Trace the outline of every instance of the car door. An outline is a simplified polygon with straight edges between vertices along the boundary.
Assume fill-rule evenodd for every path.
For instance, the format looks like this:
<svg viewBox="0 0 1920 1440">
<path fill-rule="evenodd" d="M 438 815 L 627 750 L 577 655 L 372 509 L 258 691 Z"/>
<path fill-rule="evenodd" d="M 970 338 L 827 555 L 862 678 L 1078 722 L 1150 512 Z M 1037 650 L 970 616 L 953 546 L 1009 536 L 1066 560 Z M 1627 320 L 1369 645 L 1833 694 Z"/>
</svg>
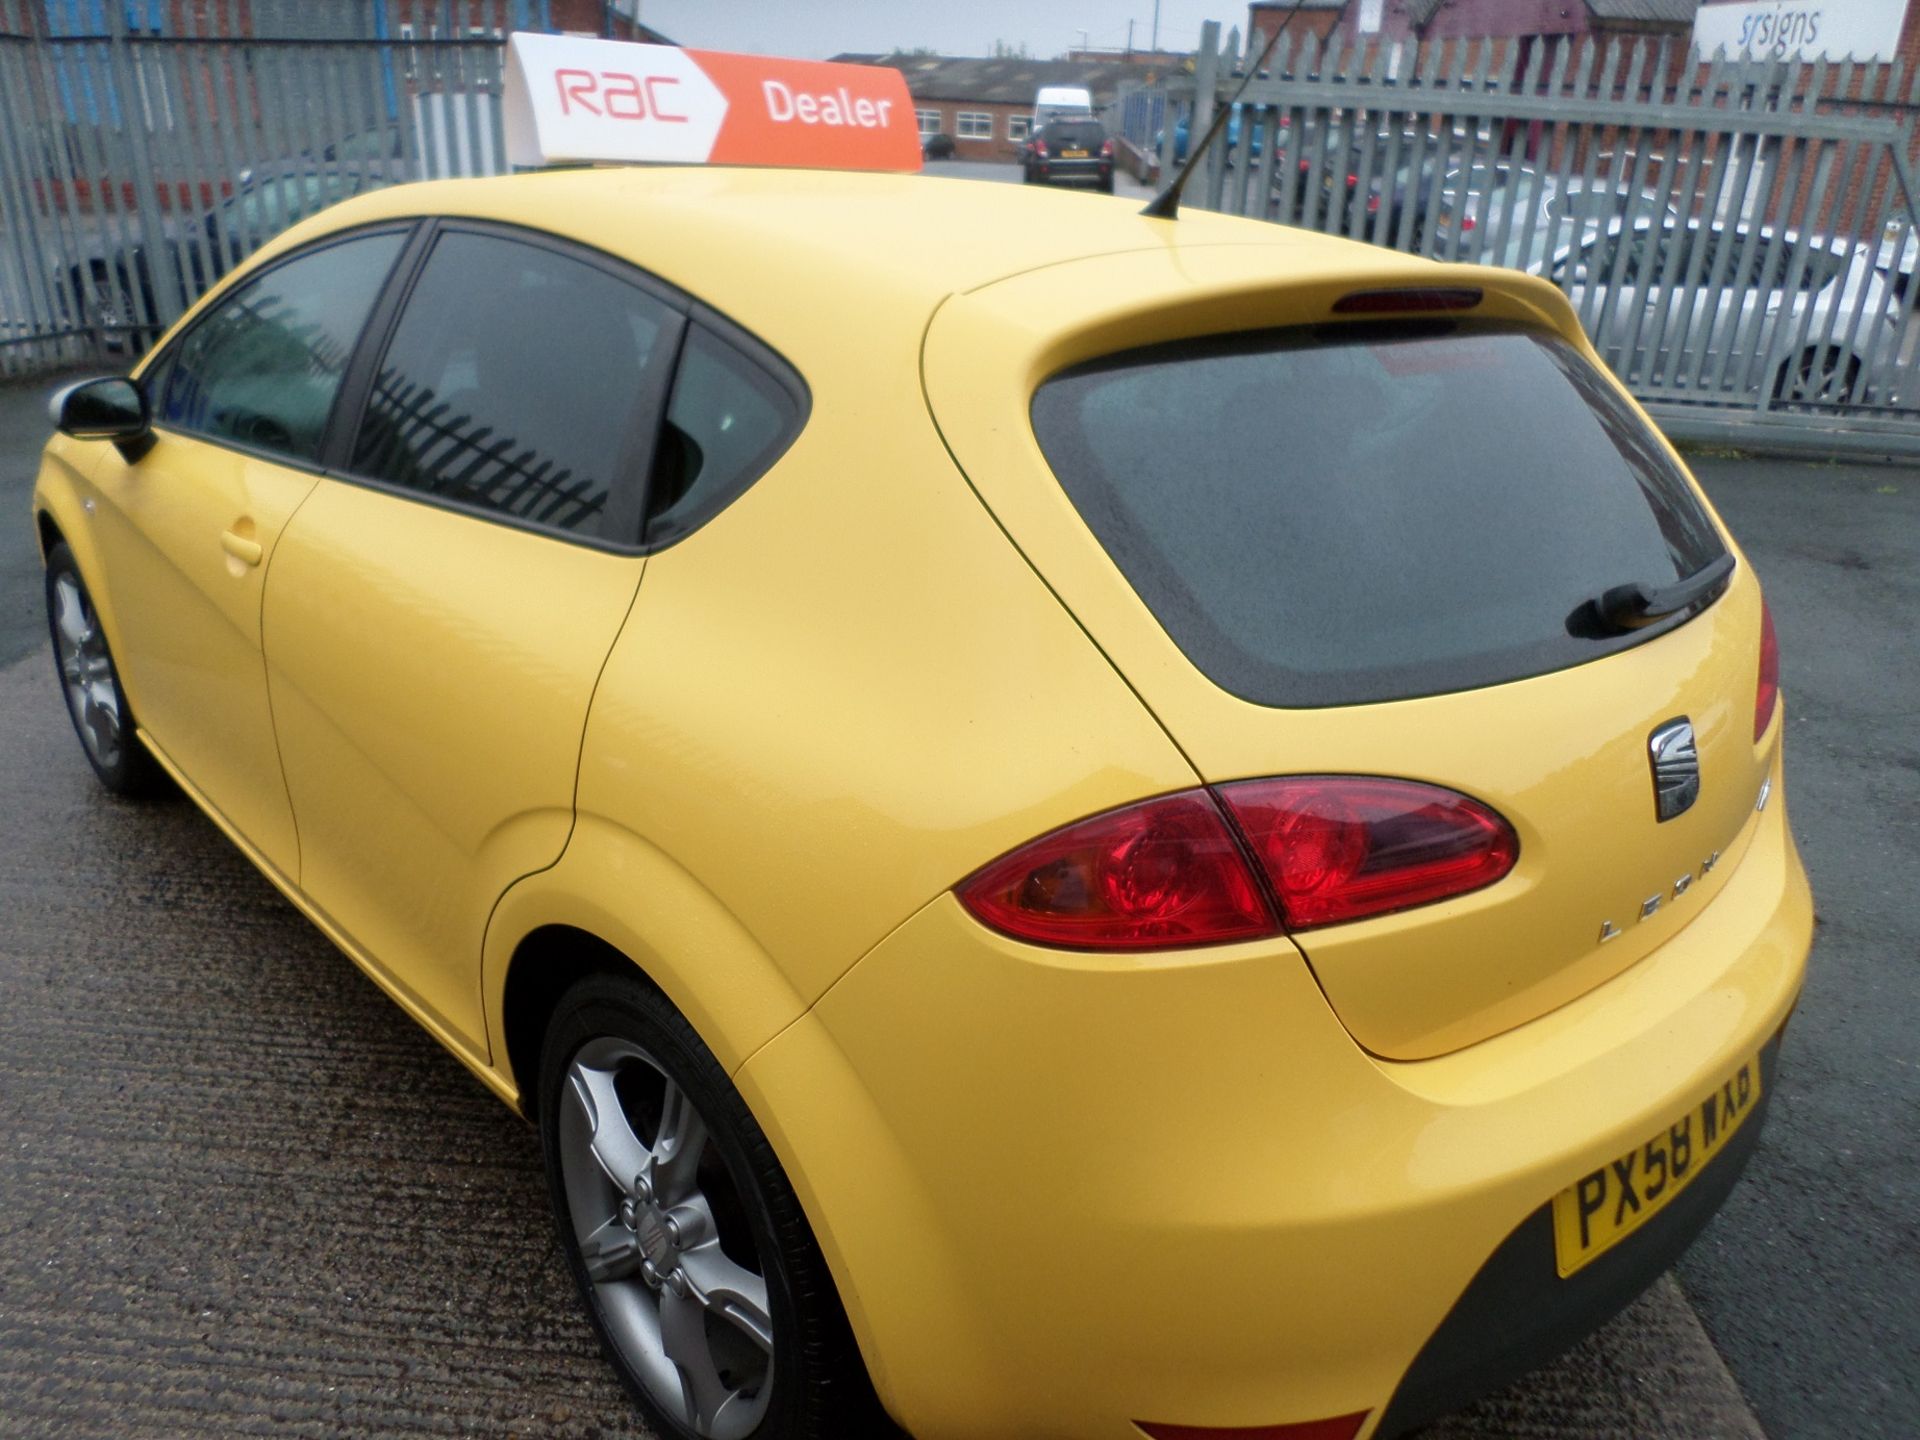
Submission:
<svg viewBox="0 0 1920 1440">
<path fill-rule="evenodd" d="M 404 228 L 390 228 L 316 246 L 270 266 L 222 298 L 175 340 L 142 374 L 154 418 L 154 446 L 135 462 L 109 449 L 92 474 L 101 498 L 95 514 L 95 536 L 121 633 L 115 638 L 129 695 L 142 727 L 209 805 L 274 867 L 290 878 L 299 871 L 295 829 L 279 765 L 260 646 L 263 586 L 286 522 L 313 489 L 329 419 L 353 345 L 407 239 Z"/>
<path fill-rule="evenodd" d="M 670 294 L 594 253 L 501 228 L 446 225 L 437 232 L 378 358 L 355 376 L 357 426 L 332 478 L 321 479 L 282 539 L 263 617 L 270 692 L 302 850 L 301 888 L 354 953 L 454 1042 L 486 1055 L 478 965 L 490 907 L 514 880 L 556 862 L 571 830 L 577 756 L 593 685 L 638 590 L 641 496 L 684 317 Z"/>
</svg>

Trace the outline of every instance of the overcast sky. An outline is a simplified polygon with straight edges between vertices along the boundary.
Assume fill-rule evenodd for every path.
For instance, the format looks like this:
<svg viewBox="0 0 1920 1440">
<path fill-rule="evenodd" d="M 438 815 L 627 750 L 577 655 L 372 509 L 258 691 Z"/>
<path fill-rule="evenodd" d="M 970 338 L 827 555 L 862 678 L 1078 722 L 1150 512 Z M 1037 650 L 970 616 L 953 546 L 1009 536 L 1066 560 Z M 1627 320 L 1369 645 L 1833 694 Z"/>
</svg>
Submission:
<svg viewBox="0 0 1920 1440">
<path fill-rule="evenodd" d="M 844 51 L 873 52 L 928 47 L 948 55 L 988 55 L 996 41 L 1025 46 L 1035 58 L 1052 58 L 1085 44 L 1118 49 L 1127 43 L 1130 18 L 1135 47 L 1148 48 L 1155 7 L 1150 0 L 885 0 L 640 0 L 640 18 L 678 43 L 689 47 L 822 58 Z M 1159 35 L 1162 49 L 1193 49 L 1204 19 L 1221 19 L 1224 29 L 1245 24 L 1246 5 L 1225 0 L 1159 0 Z"/>
</svg>

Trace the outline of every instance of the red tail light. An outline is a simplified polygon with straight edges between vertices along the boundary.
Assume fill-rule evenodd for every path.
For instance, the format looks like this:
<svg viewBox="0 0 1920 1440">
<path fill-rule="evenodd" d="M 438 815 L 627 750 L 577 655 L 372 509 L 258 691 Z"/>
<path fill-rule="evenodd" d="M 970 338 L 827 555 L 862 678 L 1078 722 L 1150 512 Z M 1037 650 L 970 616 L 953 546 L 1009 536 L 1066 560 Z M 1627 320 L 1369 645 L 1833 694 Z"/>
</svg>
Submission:
<svg viewBox="0 0 1920 1440">
<path fill-rule="evenodd" d="M 1484 297 L 1479 288 L 1451 287 L 1420 288 L 1372 290 L 1353 292 L 1340 298 L 1331 308 L 1335 314 L 1371 314 L 1461 310 L 1475 308 Z"/>
<path fill-rule="evenodd" d="M 1236 782 L 1214 792 L 1191 790 L 1111 811 L 1062 828 L 1002 857 L 956 886 L 957 897 L 976 918 L 1007 935 L 1041 945 L 1090 950 L 1154 950 L 1226 943 L 1299 930 L 1402 910 L 1480 889 L 1508 874 L 1518 854 L 1518 839 L 1506 820 L 1476 800 L 1433 785 L 1371 777 L 1309 776 Z"/>
<path fill-rule="evenodd" d="M 1471 231 L 1477 228 L 1477 218 L 1471 215 L 1467 215 L 1461 218 L 1460 227 L 1463 232 Z"/>
<path fill-rule="evenodd" d="M 1113 141 L 1109 139 L 1103 142 L 1100 153 L 1103 158 L 1111 158 L 1114 153 L 1114 148 Z"/>
<path fill-rule="evenodd" d="M 1044 140 L 1037 139 L 1032 142 L 1033 155 L 1038 158 L 1046 158 L 1048 154 L 1047 146 Z"/>
<path fill-rule="evenodd" d="M 1247 837 L 1278 900 L 1288 927 L 1296 930 L 1388 913 L 1467 893 L 1492 883 L 1510 872 L 1518 853 L 1518 838 L 1503 817 L 1468 797 L 1432 785 L 1370 777 L 1307 776 L 1243 782 L 1222 787 L 1220 795 Z"/>
<path fill-rule="evenodd" d="M 1779 687 L 1779 652 L 1776 632 L 1770 609 L 1763 603 L 1758 680 L 1755 705 L 1754 738 L 1756 744 L 1766 731 L 1777 706 Z"/>
<path fill-rule="evenodd" d="M 1102 814 L 1058 830 L 996 861 L 955 888 L 960 901 L 982 922 L 1013 937 L 1044 945 L 1097 950 L 1164 949 L 1229 942 L 1277 933 L 1278 927 L 1229 826 L 1210 794 L 1196 789 Z"/>
</svg>

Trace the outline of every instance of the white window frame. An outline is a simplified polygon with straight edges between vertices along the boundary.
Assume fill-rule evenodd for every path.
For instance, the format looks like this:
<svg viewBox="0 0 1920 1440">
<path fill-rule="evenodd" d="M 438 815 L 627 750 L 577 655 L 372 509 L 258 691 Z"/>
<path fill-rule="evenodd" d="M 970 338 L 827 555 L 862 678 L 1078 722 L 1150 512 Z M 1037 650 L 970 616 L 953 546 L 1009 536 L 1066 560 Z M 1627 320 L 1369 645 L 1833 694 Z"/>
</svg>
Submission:
<svg viewBox="0 0 1920 1440">
<path fill-rule="evenodd" d="M 915 112 L 918 132 L 923 138 L 941 133 L 942 118 L 940 110 L 916 108 Z"/>
<path fill-rule="evenodd" d="M 1014 113 L 1007 116 L 1007 139 L 1012 142 L 1023 142 L 1029 138 L 1032 128 L 1032 115 L 1023 113 Z"/>
<path fill-rule="evenodd" d="M 994 118 L 991 112 L 962 110 L 955 114 L 955 136 L 961 140 L 992 140 L 994 136 Z"/>
</svg>

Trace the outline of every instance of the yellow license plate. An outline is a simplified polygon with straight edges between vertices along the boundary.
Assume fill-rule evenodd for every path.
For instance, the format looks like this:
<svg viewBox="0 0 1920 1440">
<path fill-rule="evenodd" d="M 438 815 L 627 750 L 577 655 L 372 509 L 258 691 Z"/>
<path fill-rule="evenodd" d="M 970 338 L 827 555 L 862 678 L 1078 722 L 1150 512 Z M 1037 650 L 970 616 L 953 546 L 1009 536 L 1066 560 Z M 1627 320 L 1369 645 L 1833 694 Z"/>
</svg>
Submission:
<svg viewBox="0 0 1920 1440">
<path fill-rule="evenodd" d="M 1673 1200 L 1727 1142 L 1757 1105 L 1761 1092 L 1761 1069 L 1757 1055 L 1740 1065 L 1716 1090 L 1661 1132 L 1556 1195 L 1553 1204 L 1558 1274 L 1567 1277 L 1637 1230 Z"/>
<path fill-rule="evenodd" d="M 1072 159 L 1087 158 L 1089 152 L 1084 149 L 1065 149 L 1060 152 L 1060 158 L 1067 159 Z"/>
</svg>

